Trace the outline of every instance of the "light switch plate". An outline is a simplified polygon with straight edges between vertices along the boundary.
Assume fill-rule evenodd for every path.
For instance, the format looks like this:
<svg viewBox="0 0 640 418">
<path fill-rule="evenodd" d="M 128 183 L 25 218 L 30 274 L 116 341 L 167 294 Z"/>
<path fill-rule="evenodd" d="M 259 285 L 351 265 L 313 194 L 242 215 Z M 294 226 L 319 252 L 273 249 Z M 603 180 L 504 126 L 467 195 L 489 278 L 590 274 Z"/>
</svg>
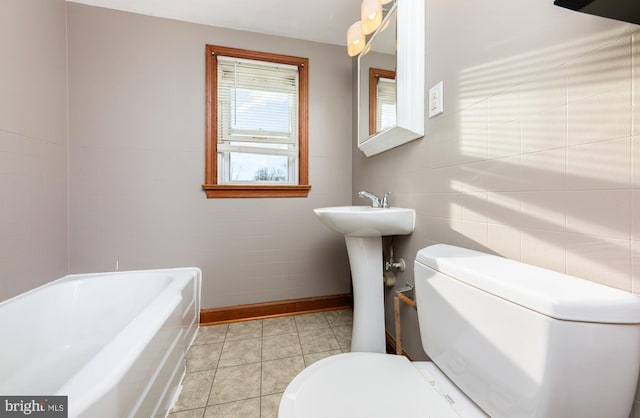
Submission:
<svg viewBox="0 0 640 418">
<path fill-rule="evenodd" d="M 429 118 L 432 118 L 442 113 L 443 113 L 443 82 L 441 81 L 429 89 L 429 100 L 428 104 L 429 110 Z"/>
</svg>

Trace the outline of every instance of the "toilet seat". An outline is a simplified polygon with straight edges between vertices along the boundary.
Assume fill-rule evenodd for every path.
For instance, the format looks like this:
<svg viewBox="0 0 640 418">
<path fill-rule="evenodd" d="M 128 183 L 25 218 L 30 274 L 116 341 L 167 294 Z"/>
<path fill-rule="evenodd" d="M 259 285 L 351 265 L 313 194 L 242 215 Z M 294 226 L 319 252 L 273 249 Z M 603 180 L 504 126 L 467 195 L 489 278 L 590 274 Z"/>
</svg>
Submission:
<svg viewBox="0 0 640 418">
<path fill-rule="evenodd" d="M 445 397 L 435 387 L 435 380 L 426 367 L 416 368 L 406 357 L 379 353 L 345 353 L 325 358 L 303 370 L 289 385 L 282 396 L 278 418 L 316 418 L 365 417 L 369 418 L 408 417 L 418 417 L 459 418 L 460 416 Z"/>
</svg>

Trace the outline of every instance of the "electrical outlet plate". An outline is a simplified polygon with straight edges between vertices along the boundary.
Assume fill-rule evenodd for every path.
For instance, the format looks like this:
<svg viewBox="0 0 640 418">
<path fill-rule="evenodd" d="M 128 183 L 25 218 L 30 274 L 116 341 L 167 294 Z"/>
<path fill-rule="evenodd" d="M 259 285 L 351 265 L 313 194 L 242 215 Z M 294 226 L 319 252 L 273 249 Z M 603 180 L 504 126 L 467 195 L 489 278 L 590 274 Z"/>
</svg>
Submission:
<svg viewBox="0 0 640 418">
<path fill-rule="evenodd" d="M 442 113 L 443 113 L 443 82 L 441 81 L 431 88 L 429 90 L 429 100 L 428 104 L 429 108 L 429 118 L 432 118 Z"/>
</svg>

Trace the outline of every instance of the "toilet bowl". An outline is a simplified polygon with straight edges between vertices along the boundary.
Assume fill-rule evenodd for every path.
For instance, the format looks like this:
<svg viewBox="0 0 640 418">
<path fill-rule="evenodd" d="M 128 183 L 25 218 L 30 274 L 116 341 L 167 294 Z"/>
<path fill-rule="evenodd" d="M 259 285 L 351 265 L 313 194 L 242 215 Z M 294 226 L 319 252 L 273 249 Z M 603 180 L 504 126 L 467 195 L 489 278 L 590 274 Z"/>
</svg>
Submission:
<svg viewBox="0 0 640 418">
<path fill-rule="evenodd" d="M 480 252 L 441 244 L 419 250 L 414 266 L 419 327 L 423 348 L 433 362 L 411 362 L 402 356 L 376 353 L 349 353 L 328 357 L 313 364 L 301 372 L 287 387 L 280 402 L 279 418 L 409 417 L 535 417 L 628 418 L 633 403 L 640 364 L 640 298 L 629 293 L 566 275 Z"/>
<path fill-rule="evenodd" d="M 283 395 L 279 412 L 279 418 L 305 417 L 310 418 L 345 417 L 381 418 L 396 417 L 432 417 L 436 418 L 487 417 L 482 411 L 458 389 L 430 362 L 411 362 L 402 356 L 359 352 L 335 355 L 314 363 L 297 376 Z"/>
</svg>

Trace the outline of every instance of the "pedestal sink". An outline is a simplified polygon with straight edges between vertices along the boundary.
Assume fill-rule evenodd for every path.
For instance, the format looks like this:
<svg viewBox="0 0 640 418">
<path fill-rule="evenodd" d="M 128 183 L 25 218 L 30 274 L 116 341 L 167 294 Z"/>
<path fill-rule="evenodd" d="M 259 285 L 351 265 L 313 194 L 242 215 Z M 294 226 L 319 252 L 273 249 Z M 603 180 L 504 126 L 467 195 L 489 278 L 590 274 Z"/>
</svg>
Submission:
<svg viewBox="0 0 640 418">
<path fill-rule="evenodd" d="M 315 213 L 326 226 L 345 235 L 348 254 L 352 276 L 354 304 L 351 351 L 385 352 L 385 331 L 384 312 L 382 236 L 411 234 L 415 227 L 415 210 L 395 207 L 385 208 L 376 208 L 364 206 L 343 206 L 313 209 Z"/>
</svg>

